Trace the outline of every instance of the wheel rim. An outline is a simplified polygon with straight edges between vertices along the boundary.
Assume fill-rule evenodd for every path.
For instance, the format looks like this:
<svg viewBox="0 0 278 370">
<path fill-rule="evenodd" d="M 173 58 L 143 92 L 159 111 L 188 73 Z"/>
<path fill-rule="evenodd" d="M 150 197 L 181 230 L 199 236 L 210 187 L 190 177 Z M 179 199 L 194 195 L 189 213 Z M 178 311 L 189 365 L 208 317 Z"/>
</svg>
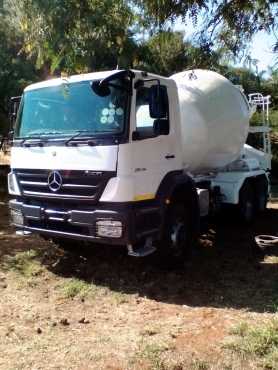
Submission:
<svg viewBox="0 0 278 370">
<path fill-rule="evenodd" d="M 171 240 L 170 247 L 173 255 L 175 256 L 179 256 L 183 254 L 185 248 L 187 236 L 186 228 L 184 222 L 178 221 L 176 221 L 172 226 L 170 236 L 170 242 Z"/>
</svg>

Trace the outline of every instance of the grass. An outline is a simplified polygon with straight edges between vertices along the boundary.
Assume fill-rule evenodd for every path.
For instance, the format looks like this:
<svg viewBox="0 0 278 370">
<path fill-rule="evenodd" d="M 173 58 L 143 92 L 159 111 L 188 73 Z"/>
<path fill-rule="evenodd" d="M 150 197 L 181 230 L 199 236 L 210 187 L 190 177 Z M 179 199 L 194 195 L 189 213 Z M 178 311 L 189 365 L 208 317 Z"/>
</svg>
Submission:
<svg viewBox="0 0 278 370">
<path fill-rule="evenodd" d="M 76 278 L 72 278 L 67 280 L 60 286 L 62 293 L 65 298 L 73 298 L 77 296 L 84 298 L 89 295 L 88 294 L 93 292 L 93 288 L 92 284 L 90 284 L 82 280 L 80 280 Z"/>
<path fill-rule="evenodd" d="M 11 270 L 16 272 L 24 276 L 29 278 L 34 277 L 39 275 L 43 272 L 43 268 L 37 260 L 39 256 L 39 255 L 38 251 L 32 250 L 32 249 L 27 251 L 18 253 L 14 256 L 7 256 L 4 261 L 3 266 L 4 270 Z"/>
<path fill-rule="evenodd" d="M 242 323 L 233 329 L 231 333 L 233 336 L 232 340 L 224 345 L 224 347 L 245 358 L 251 358 L 260 366 L 265 369 L 278 370 L 278 319 L 273 319 L 269 322 L 254 326 L 246 323 Z"/>
<path fill-rule="evenodd" d="M 261 352 L 252 348 L 250 341 L 255 342 L 249 331 L 254 328 L 244 322 L 234 330 L 230 350 L 220 350 L 219 344 L 233 320 L 253 320 L 258 325 L 272 317 L 278 317 L 268 305 L 275 305 L 278 292 L 276 272 L 277 256 L 266 255 L 264 261 L 260 260 L 260 270 L 253 269 L 253 260 L 249 261 L 249 251 L 245 252 L 247 241 L 241 238 L 242 229 L 227 228 L 219 236 L 219 242 L 226 254 L 200 252 L 195 265 L 184 273 L 164 273 L 151 266 L 136 266 L 122 258 L 114 263 L 113 254 L 86 255 L 86 261 L 77 254 L 53 248 L 52 243 L 40 243 L 37 238 L 30 237 L 21 242 L 8 233 L 0 240 L 2 250 L 0 271 L 0 292 L 2 297 L 1 306 L 0 345 L 1 359 L 6 369 L 19 368 L 48 367 L 51 362 L 57 368 L 88 368 L 103 369 L 111 367 L 134 370 L 217 370 L 278 369 L 277 351 L 272 332 L 261 341 L 265 346 Z M 211 270 L 223 271 L 223 278 L 218 285 L 218 274 L 211 275 Z M 158 282 L 154 299 L 148 284 Z M 31 250 L 10 257 L 26 245 Z M 65 327 L 59 323 L 62 318 L 68 318 L 70 325 Z M 90 320 L 89 325 L 82 325 L 79 320 L 83 317 Z M 239 237 L 226 243 L 232 233 L 238 233 Z M 223 295 L 221 302 L 211 298 L 212 287 L 216 298 Z M 266 221 L 268 229 L 270 221 L 275 225 L 276 215 Z M 206 330 L 211 327 L 216 333 L 209 337 Z M 229 247 L 238 241 L 238 245 L 232 253 Z M 22 289 L 17 289 L 18 281 L 23 281 Z M 226 296 L 227 287 L 235 294 Z M 242 284 L 241 276 L 251 283 Z M 79 296 L 88 296 L 83 304 Z M 8 271 L 1 271 L 4 262 Z M 39 326 L 42 330 L 40 336 L 36 331 Z M 83 281 L 82 276 L 86 277 L 87 281 Z"/>
<path fill-rule="evenodd" d="M 130 298 L 129 298 L 128 294 L 127 294 L 120 292 L 114 292 L 110 291 L 109 293 L 111 297 L 114 304 L 119 305 L 123 304 L 128 303 Z"/>
<path fill-rule="evenodd" d="M 137 364 L 136 370 L 140 364 L 140 368 L 145 368 L 149 370 L 203 370 L 206 368 L 192 367 L 187 365 L 189 364 L 185 364 L 182 358 L 176 354 L 174 355 L 175 346 L 162 341 L 156 340 L 149 342 L 142 338 L 139 344 L 139 348 L 135 355 L 132 357 L 131 364 Z"/>
<path fill-rule="evenodd" d="M 193 360 L 190 366 L 190 370 L 208 370 L 210 367 L 208 363 L 206 361 L 198 359 L 194 359 L 196 360 Z"/>
<path fill-rule="evenodd" d="M 151 370 L 167 370 L 170 368 L 165 364 L 165 360 L 163 360 L 161 356 L 164 351 L 168 350 L 167 346 L 160 345 L 153 343 L 148 343 L 143 346 L 137 354 L 137 358 L 144 360 L 148 363 L 149 363 L 150 367 Z"/>
<path fill-rule="evenodd" d="M 272 303 L 272 307 L 271 307 L 274 312 L 277 313 L 278 311 L 278 297 L 275 296 Z"/>
<path fill-rule="evenodd" d="M 142 341 L 140 348 L 132 362 L 137 364 L 143 361 L 144 365 L 143 368 L 147 368 L 149 370 L 209 370 L 211 367 L 207 361 L 195 358 L 189 363 L 184 361 L 184 357 L 183 359 L 176 355 L 174 357 L 172 350 L 175 348 L 163 343 L 158 344 L 157 342 L 144 344 Z"/>
<path fill-rule="evenodd" d="M 160 333 L 160 328 L 158 327 L 148 326 L 146 327 L 142 330 L 140 334 L 143 336 L 152 336 L 156 335 Z"/>
<path fill-rule="evenodd" d="M 272 110 L 271 112 L 270 110 L 270 115 L 269 119 L 270 117 L 271 126 L 276 132 L 278 128 L 278 110 Z"/>
</svg>

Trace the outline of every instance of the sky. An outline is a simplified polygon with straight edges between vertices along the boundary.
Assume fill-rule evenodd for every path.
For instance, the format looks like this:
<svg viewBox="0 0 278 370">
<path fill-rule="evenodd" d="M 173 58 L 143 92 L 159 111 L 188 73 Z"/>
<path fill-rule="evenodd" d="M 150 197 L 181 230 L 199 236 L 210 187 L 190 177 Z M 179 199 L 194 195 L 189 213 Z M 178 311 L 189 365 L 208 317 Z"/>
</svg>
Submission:
<svg viewBox="0 0 278 370">
<path fill-rule="evenodd" d="M 272 66 L 274 64 L 275 60 L 274 54 L 271 51 L 271 47 L 275 42 L 276 38 L 275 40 L 274 34 L 270 35 L 265 32 L 262 31 L 257 34 L 254 37 L 251 47 L 250 46 L 251 57 L 258 60 L 258 69 L 259 71 L 266 70 L 268 66 Z"/>
<path fill-rule="evenodd" d="M 268 66 L 273 66 L 275 61 L 275 57 L 271 50 L 272 46 L 276 40 L 274 34 L 269 34 L 264 31 L 259 31 L 254 37 L 251 45 L 250 46 L 250 55 L 252 59 L 258 60 L 257 66 L 258 72 L 267 71 L 265 76 L 269 75 Z M 186 38 L 190 39 L 191 35 L 197 30 L 193 28 L 192 21 L 188 20 L 187 25 L 183 24 L 181 20 L 177 20 L 174 26 L 174 30 L 179 31 L 183 31 Z M 242 66 L 244 62 L 240 62 L 238 65 Z M 276 58 L 277 60 L 277 53 Z"/>
</svg>

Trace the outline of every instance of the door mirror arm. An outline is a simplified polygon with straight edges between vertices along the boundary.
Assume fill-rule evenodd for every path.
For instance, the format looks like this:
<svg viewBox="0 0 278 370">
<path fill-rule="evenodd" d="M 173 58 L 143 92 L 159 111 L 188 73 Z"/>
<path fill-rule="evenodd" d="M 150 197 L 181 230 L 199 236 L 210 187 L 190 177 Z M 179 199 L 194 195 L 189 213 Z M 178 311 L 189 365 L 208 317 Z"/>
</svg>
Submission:
<svg viewBox="0 0 278 370">
<path fill-rule="evenodd" d="M 141 139 L 140 132 L 136 130 L 137 131 L 133 131 L 132 134 L 132 141 L 137 141 Z"/>
<path fill-rule="evenodd" d="M 12 141 L 14 136 L 14 131 L 12 128 L 8 133 L 7 137 L 9 141 Z"/>
</svg>

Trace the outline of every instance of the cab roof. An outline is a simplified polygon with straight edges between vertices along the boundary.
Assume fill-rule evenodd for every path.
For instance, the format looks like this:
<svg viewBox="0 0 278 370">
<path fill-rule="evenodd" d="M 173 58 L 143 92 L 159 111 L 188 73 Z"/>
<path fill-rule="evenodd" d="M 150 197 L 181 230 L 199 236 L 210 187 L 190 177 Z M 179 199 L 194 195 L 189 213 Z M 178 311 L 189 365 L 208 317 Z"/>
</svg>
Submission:
<svg viewBox="0 0 278 370">
<path fill-rule="evenodd" d="M 111 71 L 92 72 L 94 73 L 81 74 L 51 79 L 36 83 L 32 84 L 28 86 L 24 89 L 25 93 L 27 91 L 44 88 L 53 86 L 57 86 L 63 83 L 74 83 L 84 81 L 96 80 L 100 80 L 105 78 L 113 74 L 122 71 L 120 70 L 109 70 Z M 148 73 L 141 71 L 135 70 L 131 70 L 136 76 L 136 78 L 148 78 L 146 79 L 154 78 L 158 78 L 164 81 L 168 86 L 174 84 L 175 86 L 175 82 L 172 79 L 154 74 Z"/>
</svg>

